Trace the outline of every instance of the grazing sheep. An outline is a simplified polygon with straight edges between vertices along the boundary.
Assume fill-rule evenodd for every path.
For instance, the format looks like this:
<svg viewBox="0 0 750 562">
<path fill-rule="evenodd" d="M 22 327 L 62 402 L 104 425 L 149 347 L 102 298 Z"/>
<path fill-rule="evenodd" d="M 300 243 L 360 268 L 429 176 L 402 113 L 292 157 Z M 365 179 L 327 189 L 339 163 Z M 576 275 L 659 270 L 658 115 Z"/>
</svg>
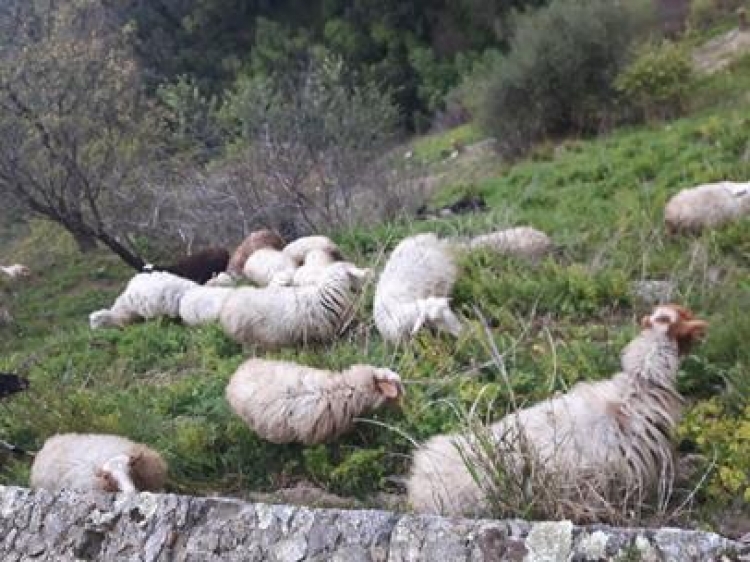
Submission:
<svg viewBox="0 0 750 562">
<path fill-rule="evenodd" d="M 193 281 L 200 284 L 203 284 L 210 280 L 213 276 L 225 271 L 229 260 L 229 252 L 224 248 L 209 248 L 197 252 L 180 260 L 172 265 L 163 266 L 150 264 L 144 265 L 144 272 L 167 272 Z"/>
<path fill-rule="evenodd" d="M 622 351 L 624 371 L 607 380 L 577 384 L 568 393 L 510 414 L 488 429 L 497 449 L 490 462 L 473 435 L 440 435 L 429 440 L 415 453 L 408 489 L 409 500 L 416 511 L 477 516 L 491 515 L 486 486 L 492 479 L 486 468 L 488 462 L 504 467 L 513 484 L 522 486 L 524 471 L 546 475 L 545 484 L 564 517 L 600 519 L 617 509 L 637 506 L 661 485 L 668 489 L 674 475 L 674 454 L 670 434 L 679 420 L 683 402 L 675 387 L 680 354 L 684 354 L 691 342 L 703 334 L 707 323 L 695 319 L 688 310 L 672 305 L 657 306 L 651 315 L 642 320 L 643 331 Z M 481 487 L 467 469 L 465 461 L 474 466 Z"/>
<path fill-rule="evenodd" d="M 252 233 L 246 237 L 244 241 L 236 248 L 229 261 L 227 268 L 227 272 L 234 276 L 239 277 L 243 275 L 243 270 L 248 257 L 261 248 L 269 248 L 277 250 L 281 250 L 285 244 L 284 240 L 276 233 L 267 229 L 263 229 Z"/>
<path fill-rule="evenodd" d="M 29 380 L 14 374 L 6 373 L 0 373 L 0 399 L 4 398 L 17 393 L 27 390 L 29 387 Z"/>
<path fill-rule="evenodd" d="M 180 300 L 179 307 L 179 316 L 185 324 L 193 326 L 215 322 L 218 320 L 219 314 L 224 303 L 227 298 L 235 289 L 231 287 L 214 287 L 198 286 L 187 291 Z"/>
<path fill-rule="evenodd" d="M 12 279 L 16 279 L 30 276 L 31 272 L 27 266 L 20 264 L 15 264 L 8 266 L 0 266 L 0 271 L 1 271 Z"/>
<path fill-rule="evenodd" d="M 329 341 L 347 325 L 353 314 L 356 294 L 360 291 L 366 272 L 342 263 L 329 266 L 325 277 L 318 285 L 302 287 L 239 288 L 233 291 L 224 303 L 219 319 L 226 334 L 239 343 L 260 345 L 265 348 Z"/>
<path fill-rule="evenodd" d="M 337 245 L 327 236 L 309 236 L 299 238 L 288 244 L 283 248 L 283 252 L 288 256 L 294 260 L 297 265 L 303 264 L 308 253 L 314 250 L 321 250 L 327 252 L 334 257 L 337 261 L 343 259 L 340 251 Z"/>
<path fill-rule="evenodd" d="M 42 488 L 54 491 L 65 489 L 82 492 L 93 491 L 117 492 L 154 491 L 163 489 L 167 473 L 167 465 L 159 453 L 146 446 L 115 435 L 79 434 L 71 433 L 55 435 L 47 440 L 41 450 L 37 453 L 31 469 L 30 484 L 32 488 Z"/>
<path fill-rule="evenodd" d="M 110 327 L 123 327 L 141 319 L 148 319 L 164 316 L 175 318 L 179 316 L 180 300 L 188 290 L 198 287 L 197 283 L 166 272 L 138 273 L 129 282 L 125 290 L 116 300 L 111 308 L 97 311 L 90 314 L 89 319 L 91 328 L 96 329 Z"/>
<path fill-rule="evenodd" d="M 672 197 L 665 205 L 664 218 L 667 229 L 672 234 L 680 232 L 697 233 L 706 228 L 713 228 L 741 217 L 750 213 L 750 183 L 742 183 L 725 181 L 716 183 L 706 184 L 683 190 Z"/>
<path fill-rule="evenodd" d="M 457 269 L 449 243 L 439 239 L 432 233 L 406 238 L 397 245 L 385 266 L 377 286 L 374 301 L 374 317 L 377 328 L 385 340 L 395 343 L 415 334 L 424 326 L 445 330 L 455 336 L 460 333 L 461 323 L 450 309 L 448 297 L 456 280 Z"/>
<path fill-rule="evenodd" d="M 552 250 L 552 242 L 547 234 L 528 226 L 522 226 L 473 237 L 468 244 L 469 249 L 488 249 L 504 255 L 508 255 L 535 260 L 541 258 Z"/>
<path fill-rule="evenodd" d="M 296 262 L 291 258 L 282 252 L 271 248 L 261 248 L 253 253 L 247 260 L 244 267 L 243 272 L 246 277 L 257 286 L 262 287 L 268 286 L 276 275 L 281 274 L 287 275 L 292 274 L 297 267 Z"/>
<path fill-rule="evenodd" d="M 232 377 L 226 389 L 226 397 L 232 408 L 260 437 L 274 443 L 300 442 L 308 446 L 333 440 L 352 428 L 355 417 L 380 407 L 387 402 L 398 400 L 404 393 L 399 376 L 391 370 L 364 365 L 355 365 L 341 372 L 332 372 L 288 362 L 251 359 L 241 365 Z"/>
</svg>

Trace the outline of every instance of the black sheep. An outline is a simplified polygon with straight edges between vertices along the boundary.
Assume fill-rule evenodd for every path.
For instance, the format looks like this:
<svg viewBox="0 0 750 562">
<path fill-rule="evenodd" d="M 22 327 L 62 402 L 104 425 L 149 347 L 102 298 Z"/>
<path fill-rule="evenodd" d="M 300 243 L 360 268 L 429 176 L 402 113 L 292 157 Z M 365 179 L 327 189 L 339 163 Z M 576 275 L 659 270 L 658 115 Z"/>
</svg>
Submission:
<svg viewBox="0 0 750 562">
<path fill-rule="evenodd" d="M 145 272 L 159 271 L 168 272 L 186 279 L 189 279 L 200 284 L 204 284 L 215 275 L 226 270 L 230 257 L 228 249 L 215 247 L 199 251 L 191 255 L 184 258 L 173 264 L 164 266 L 147 264 L 144 268 Z"/>
</svg>

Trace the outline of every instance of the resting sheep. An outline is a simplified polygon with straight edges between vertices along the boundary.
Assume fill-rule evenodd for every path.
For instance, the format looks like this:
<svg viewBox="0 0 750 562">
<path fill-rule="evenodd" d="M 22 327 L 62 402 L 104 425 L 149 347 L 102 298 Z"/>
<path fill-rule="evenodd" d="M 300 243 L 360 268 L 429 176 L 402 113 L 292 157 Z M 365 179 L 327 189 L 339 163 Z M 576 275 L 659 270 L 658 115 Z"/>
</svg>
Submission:
<svg viewBox="0 0 750 562">
<path fill-rule="evenodd" d="M 549 253 L 553 246 L 551 240 L 547 234 L 528 226 L 522 226 L 477 236 L 471 239 L 468 244 L 468 249 L 488 249 L 503 255 L 508 255 L 535 260 L 540 258 Z"/>
<path fill-rule="evenodd" d="M 283 248 L 283 252 L 293 260 L 297 266 L 304 263 L 307 254 L 314 250 L 320 250 L 326 252 L 335 257 L 336 260 L 342 260 L 343 258 L 337 245 L 329 238 L 324 235 L 301 237 L 288 244 Z"/>
<path fill-rule="evenodd" d="M 706 228 L 713 228 L 741 217 L 750 213 L 750 183 L 742 183 L 725 181 L 716 183 L 706 184 L 683 190 L 672 197 L 665 205 L 664 218 L 667 229 L 672 234 L 680 232 L 697 233 Z"/>
<path fill-rule="evenodd" d="M 402 240 L 393 251 L 379 279 L 374 300 L 374 317 L 377 328 L 385 340 L 395 343 L 414 335 L 425 326 L 447 331 L 455 336 L 461 332 L 461 324 L 450 308 L 448 297 L 456 280 L 457 268 L 449 243 L 430 233 L 418 235 Z"/>
<path fill-rule="evenodd" d="M 30 488 L 41 488 L 56 491 L 64 489 L 82 492 L 92 491 L 115 492 L 156 491 L 163 489 L 167 474 L 167 464 L 157 452 L 146 446 L 115 435 L 81 434 L 72 433 L 55 435 L 47 440 L 41 450 L 37 453 L 31 469 Z"/>
<path fill-rule="evenodd" d="M 180 277 L 191 280 L 199 284 L 203 284 L 210 280 L 213 276 L 225 271 L 229 260 L 229 252 L 224 248 L 209 248 L 197 252 L 180 260 L 174 264 L 165 266 L 148 264 L 144 267 L 144 272 L 158 271 L 171 273 Z"/>
<path fill-rule="evenodd" d="M 291 276 L 297 268 L 296 262 L 291 258 L 282 252 L 271 248 L 261 248 L 253 253 L 246 261 L 243 271 L 244 276 L 257 286 L 262 287 L 268 286 L 277 275 L 287 275 Z"/>
<path fill-rule="evenodd" d="M 20 264 L 15 264 L 8 266 L 0 266 L 0 271 L 1 271 L 12 279 L 16 279 L 30 276 L 31 272 L 27 266 Z"/>
<path fill-rule="evenodd" d="M 246 237 L 244 241 L 236 248 L 229 261 L 226 271 L 237 278 L 243 276 L 243 270 L 248 257 L 261 248 L 269 248 L 277 250 L 281 250 L 284 246 L 284 240 L 276 233 L 267 229 L 263 229 L 252 233 Z"/>
<path fill-rule="evenodd" d="M 497 449 L 491 454 L 493 466 L 503 466 L 509 482 L 522 487 L 524 470 L 548 476 L 545 483 L 563 517 L 601 519 L 617 508 L 628 509 L 638 505 L 661 485 L 670 486 L 674 473 L 674 454 L 670 435 L 680 418 L 683 401 L 675 387 L 680 355 L 684 354 L 689 344 L 703 334 L 707 323 L 694 319 L 690 311 L 674 305 L 662 305 L 642 320 L 643 331 L 623 350 L 622 359 L 624 370 L 609 380 L 579 383 L 566 394 L 510 414 L 488 429 Z M 409 500 L 416 511 L 476 516 L 491 515 L 486 486 L 492 479 L 486 470 L 488 453 L 479 451 L 474 435 L 442 435 L 431 438 L 415 453 L 408 489 Z M 467 470 L 466 461 L 477 468 L 476 479 Z"/>
<path fill-rule="evenodd" d="M 356 295 L 360 290 L 367 272 L 343 263 L 331 265 L 327 270 L 325 278 L 316 286 L 296 287 L 237 288 L 233 291 L 224 303 L 219 319 L 226 334 L 237 342 L 245 344 L 256 344 L 264 348 L 273 348 L 315 342 L 330 341 L 347 325 L 353 314 Z"/>
<path fill-rule="evenodd" d="M 197 283 L 166 272 L 157 272 L 153 273 L 140 273 L 131 278 L 125 290 L 116 300 L 111 308 L 97 311 L 90 314 L 89 319 L 91 328 L 96 329 L 110 327 L 123 327 L 141 319 L 148 319 L 164 316 L 175 318 L 179 316 L 180 301 L 185 293 L 189 290 L 198 287 Z"/>
<path fill-rule="evenodd" d="M 341 372 L 332 372 L 288 362 L 251 359 L 240 366 L 227 385 L 226 397 L 232 408 L 260 437 L 274 443 L 298 442 L 309 445 L 331 441 L 352 428 L 355 417 L 383 406 L 386 402 L 397 401 L 404 393 L 399 376 L 391 370 L 364 365 L 355 365 Z"/>
<path fill-rule="evenodd" d="M 198 286 L 187 291 L 180 300 L 179 307 L 179 316 L 186 325 L 194 326 L 203 324 L 212 323 L 217 321 L 222 307 L 227 298 L 235 289 L 231 287 L 214 287 Z"/>
</svg>

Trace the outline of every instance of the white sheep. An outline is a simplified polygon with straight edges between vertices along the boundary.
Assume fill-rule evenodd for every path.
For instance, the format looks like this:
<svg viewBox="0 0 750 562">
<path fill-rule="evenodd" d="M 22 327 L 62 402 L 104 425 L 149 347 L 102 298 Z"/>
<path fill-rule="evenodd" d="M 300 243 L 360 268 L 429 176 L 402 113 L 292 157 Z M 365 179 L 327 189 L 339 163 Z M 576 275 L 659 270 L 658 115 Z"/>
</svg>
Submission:
<svg viewBox="0 0 750 562">
<path fill-rule="evenodd" d="M 366 276 L 366 272 L 346 264 L 334 264 L 327 269 L 325 278 L 316 286 L 294 287 L 238 288 L 232 292 L 223 305 L 219 318 L 225 333 L 234 340 L 246 344 L 256 344 L 266 348 L 303 344 L 307 342 L 321 342 L 330 341 L 346 326 L 353 316 L 356 297 Z"/>
<path fill-rule="evenodd" d="M 602 518 L 612 509 L 641 502 L 661 484 L 668 487 L 674 474 L 673 447 L 669 435 L 680 419 L 683 400 L 675 388 L 679 359 L 692 341 L 703 334 L 706 324 L 681 307 L 662 305 L 642 321 L 643 331 L 624 350 L 622 359 L 625 370 L 608 380 L 578 384 L 566 394 L 510 414 L 489 428 L 496 450 L 488 455 L 479 445 L 476 435 L 441 435 L 428 440 L 415 454 L 408 486 L 409 501 L 417 511 L 457 515 L 486 516 L 491 514 L 487 491 L 493 481 L 486 467 L 491 464 L 506 471 L 511 484 L 523 486 L 523 472 L 547 475 L 543 481 L 565 517 Z M 467 467 L 467 463 L 475 468 L 473 477 Z"/>
<path fill-rule="evenodd" d="M 180 299 L 188 290 L 201 286 L 194 282 L 166 272 L 138 273 L 129 282 L 124 291 L 115 301 L 111 308 L 97 311 L 90 314 L 89 319 L 91 328 L 96 329 L 108 327 L 123 327 L 140 319 L 148 319 L 164 316 L 175 318 L 179 316 Z"/>
<path fill-rule="evenodd" d="M 461 323 L 451 310 L 448 299 L 456 279 L 457 269 L 450 244 L 437 238 L 433 233 L 415 235 L 402 240 L 393 251 L 379 279 L 374 300 L 374 317 L 377 328 L 384 339 L 391 342 L 398 342 L 415 333 L 425 326 L 444 330 L 456 336 L 461 332 Z"/>
<path fill-rule="evenodd" d="M 185 324 L 193 326 L 210 323 L 218 321 L 219 314 L 224 303 L 230 294 L 235 290 L 233 287 L 207 286 L 200 286 L 188 290 L 182 297 L 179 304 L 179 315 L 181 319 Z"/>
<path fill-rule="evenodd" d="M 273 279 L 275 275 L 288 273 L 293 274 L 297 267 L 297 263 L 290 257 L 281 251 L 270 248 L 261 248 L 252 253 L 247 259 L 243 271 L 244 275 L 257 286 L 262 287 L 268 286 Z"/>
<path fill-rule="evenodd" d="M 1 271 L 12 279 L 16 279 L 30 276 L 31 272 L 27 266 L 20 264 L 15 264 L 8 266 L 0 266 L 0 271 Z"/>
<path fill-rule="evenodd" d="M 36 455 L 31 469 L 30 484 L 32 488 L 40 488 L 56 491 L 64 489 L 82 492 L 93 491 L 115 492 L 158 491 L 163 489 L 167 474 L 167 465 L 159 453 L 146 446 L 115 435 L 69 433 L 56 435 L 48 439 Z"/>
<path fill-rule="evenodd" d="M 296 286 L 315 285 L 321 282 L 325 275 L 327 270 L 331 265 L 344 263 L 354 269 L 359 269 L 353 263 L 340 261 L 337 256 L 332 254 L 327 250 L 314 249 L 306 254 L 303 265 L 293 271 L 289 270 L 283 272 L 279 274 L 272 280 L 271 284 L 280 285 L 292 285 Z M 370 276 L 373 272 L 369 269 L 362 269 L 363 274 Z"/>
<path fill-rule="evenodd" d="M 231 379 L 226 389 L 226 397 L 235 413 L 240 417 L 262 438 L 275 443 L 299 442 L 310 445 L 331 441 L 352 428 L 355 417 L 378 408 L 391 401 L 397 401 L 404 393 L 399 376 L 391 370 L 367 365 L 355 365 L 341 372 L 335 372 L 309 367 L 289 362 L 251 359 L 241 365 Z"/>
<path fill-rule="evenodd" d="M 552 242 L 549 236 L 543 232 L 528 226 L 522 226 L 476 236 L 468 242 L 468 249 L 487 249 L 504 255 L 508 255 L 535 260 L 541 258 L 552 250 Z"/>
<path fill-rule="evenodd" d="M 686 232 L 698 233 L 705 228 L 713 228 L 741 217 L 750 213 L 750 183 L 724 181 L 716 183 L 706 184 L 683 190 L 672 197 L 665 205 L 664 218 L 669 233 Z"/>
<path fill-rule="evenodd" d="M 261 248 L 270 248 L 280 250 L 284 247 L 284 240 L 276 233 L 268 229 L 264 229 L 250 233 L 235 250 L 232 255 L 229 261 L 226 269 L 228 273 L 239 278 L 243 273 L 243 269 L 248 257 Z"/>
<path fill-rule="evenodd" d="M 341 253 L 338 247 L 330 238 L 321 235 L 302 237 L 286 245 L 282 251 L 288 256 L 294 260 L 297 265 L 303 264 L 308 253 L 314 250 L 320 250 L 328 253 L 333 256 L 338 260 L 342 259 Z"/>
</svg>

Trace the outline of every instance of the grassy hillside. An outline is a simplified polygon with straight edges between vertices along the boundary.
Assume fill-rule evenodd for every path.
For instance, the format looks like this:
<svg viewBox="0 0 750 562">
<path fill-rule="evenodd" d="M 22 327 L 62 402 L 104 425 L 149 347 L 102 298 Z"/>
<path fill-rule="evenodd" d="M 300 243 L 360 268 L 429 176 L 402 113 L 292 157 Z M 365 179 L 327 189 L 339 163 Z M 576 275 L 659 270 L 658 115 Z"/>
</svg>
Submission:
<svg viewBox="0 0 750 562">
<path fill-rule="evenodd" d="M 371 322 L 371 287 L 360 305 L 356 322 L 343 339 L 330 346 L 266 354 L 316 366 L 339 368 L 358 361 L 387 366 L 402 374 L 408 393 L 401 411 L 378 412 L 335 445 L 308 447 L 269 444 L 255 437 L 230 411 L 223 397 L 225 383 L 250 351 L 229 342 L 217 327 L 188 328 L 171 321 L 148 322 L 123 330 L 89 331 L 87 314 L 110 304 L 132 273 L 110 255 L 80 256 L 63 234 L 48 225 L 34 224 L 30 236 L 2 251 L 5 259 L 27 262 L 37 272 L 29 282 L 4 285 L 17 323 L 0 329 L 0 370 L 27 372 L 33 391 L 0 404 L 0 438 L 34 451 L 55 431 L 117 432 L 162 450 L 170 465 L 170 490 L 187 493 L 243 495 L 250 491 L 270 491 L 306 480 L 340 495 L 368 498 L 377 492 L 395 490 L 393 476 L 404 476 L 413 442 L 460 426 L 462 413 L 471 408 L 484 419 L 500 419 L 508 409 L 510 391 L 492 357 L 489 335 L 504 359 L 513 393 L 524 403 L 538 401 L 579 381 L 608 377 L 618 369 L 620 350 L 636 331 L 636 320 L 649 306 L 633 297 L 631 283 L 645 279 L 671 280 L 678 285 L 674 300 L 689 306 L 712 323 L 707 341 L 684 362 L 680 386 L 690 405 L 679 435 L 682 450 L 703 453 L 715 465 L 696 493 L 698 513 L 705 517 L 728 506 L 745 509 L 750 498 L 750 407 L 745 406 L 750 384 L 750 349 L 745 343 L 750 335 L 750 220 L 693 238 L 667 236 L 661 222 L 665 199 L 681 188 L 716 179 L 750 179 L 750 103 L 741 86 L 750 78 L 748 62 L 735 66 L 732 79 L 720 77 L 700 86 L 698 114 L 675 122 L 625 130 L 600 139 L 540 147 L 531 158 L 477 180 L 460 162 L 437 164 L 453 181 L 438 197 L 446 200 L 467 189 L 483 193 L 492 207 L 488 213 L 439 221 L 403 222 L 335 235 L 352 261 L 377 267 L 401 237 L 422 230 L 457 236 L 528 223 L 549 233 L 560 249 L 538 265 L 478 252 L 462 257 L 462 273 L 455 291 L 455 305 L 472 327 L 458 340 L 426 334 L 398 350 L 382 343 Z M 0 483 L 27 484 L 27 459 L 5 459 L 0 467 Z M 436 160 L 451 139 L 449 134 L 416 147 L 417 157 Z M 486 169 L 498 169 L 486 155 Z"/>
</svg>

